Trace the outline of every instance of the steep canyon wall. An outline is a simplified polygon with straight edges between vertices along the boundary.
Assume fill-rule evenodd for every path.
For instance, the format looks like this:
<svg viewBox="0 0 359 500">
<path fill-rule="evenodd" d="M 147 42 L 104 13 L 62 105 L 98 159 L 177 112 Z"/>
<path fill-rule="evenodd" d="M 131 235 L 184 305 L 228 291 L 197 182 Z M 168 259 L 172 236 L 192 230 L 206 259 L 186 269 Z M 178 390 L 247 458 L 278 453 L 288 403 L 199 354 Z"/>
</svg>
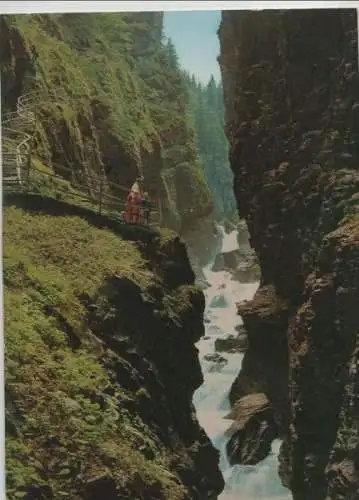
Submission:
<svg viewBox="0 0 359 500">
<path fill-rule="evenodd" d="M 152 230 L 118 223 L 85 209 L 38 195 L 11 197 L 5 210 L 4 239 L 5 338 L 6 446 L 7 494 L 9 498 L 28 498 L 42 500 L 61 498 L 92 500 L 141 500 L 188 500 L 215 499 L 223 487 L 223 479 L 218 466 L 218 454 L 198 422 L 192 402 L 193 393 L 203 382 L 196 343 L 203 334 L 204 295 L 194 284 L 194 274 L 190 266 L 184 243 L 174 234 L 164 236 Z"/>
<path fill-rule="evenodd" d="M 357 358 L 359 323 L 359 215 L 359 89 L 356 14 L 354 10 L 329 10 L 223 12 L 219 33 L 221 48 L 220 60 L 226 110 L 226 132 L 230 145 L 230 158 L 239 213 L 246 218 L 252 245 L 258 256 L 261 268 L 261 284 L 253 300 L 238 306 L 249 334 L 249 345 L 240 374 L 232 387 L 231 403 L 248 394 L 264 392 L 270 400 L 277 426 L 277 435 L 284 439 L 280 459 L 280 472 L 283 482 L 291 488 L 294 500 L 346 500 L 358 498 L 359 437 L 355 417 L 358 413 Z"/>
<path fill-rule="evenodd" d="M 101 179 L 105 180 L 105 191 L 117 197 L 122 193 L 111 182 L 130 188 L 137 176 L 142 175 L 149 195 L 161 203 L 164 225 L 178 231 L 212 214 L 212 198 L 201 169 L 193 128 L 190 123 L 186 88 L 176 57 L 163 39 L 163 12 L 146 12 L 141 13 L 85 13 L 14 15 L 0 16 L 2 39 L 0 50 L 0 64 L 2 76 L 2 113 L 14 112 L 19 96 L 36 95 L 28 106 L 36 117 L 36 127 L 23 130 L 24 124 L 13 118 L 7 126 L 16 131 L 34 134 L 32 146 L 32 165 L 39 170 L 59 175 L 76 185 L 95 193 Z M 62 186 L 51 186 L 38 173 L 32 176 L 33 189 L 65 198 L 68 194 Z"/>
</svg>

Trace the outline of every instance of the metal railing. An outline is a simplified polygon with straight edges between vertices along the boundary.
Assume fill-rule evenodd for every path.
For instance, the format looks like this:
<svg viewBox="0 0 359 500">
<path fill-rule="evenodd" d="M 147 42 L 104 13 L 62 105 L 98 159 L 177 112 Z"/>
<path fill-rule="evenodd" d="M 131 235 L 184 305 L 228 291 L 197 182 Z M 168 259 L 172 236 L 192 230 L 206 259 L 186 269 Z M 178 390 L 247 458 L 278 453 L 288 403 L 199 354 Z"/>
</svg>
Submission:
<svg viewBox="0 0 359 500">
<path fill-rule="evenodd" d="M 23 180 L 23 170 L 27 163 L 35 130 L 35 115 L 30 108 L 39 100 L 39 91 L 33 91 L 19 97 L 17 102 L 16 111 L 5 114 L 2 121 L 2 147 L 3 153 L 2 157 L 3 183 L 5 186 L 10 184 L 22 186 Z"/>
<path fill-rule="evenodd" d="M 7 192 L 19 191 L 28 194 L 46 192 L 46 194 L 57 198 L 62 198 L 68 202 L 90 208 L 101 215 L 105 214 L 111 218 L 122 219 L 126 208 L 126 199 L 131 189 L 127 187 L 108 180 L 103 172 L 96 174 L 83 172 L 77 168 L 72 168 L 52 163 L 51 166 L 41 165 L 46 168 L 37 168 L 31 160 L 31 150 L 36 128 L 36 116 L 34 110 L 39 103 L 40 91 L 36 90 L 23 95 L 18 98 L 16 110 L 5 114 L 2 121 L 2 179 L 3 189 Z M 160 200 L 151 199 L 150 220 L 150 225 L 161 225 L 161 205 Z M 54 102 L 60 101 L 58 96 L 47 93 L 47 97 Z M 49 189 L 49 179 L 52 179 L 52 184 Z M 140 209 L 140 217 L 138 222 L 142 222 Z M 57 173 L 61 171 L 64 175 Z"/>
<path fill-rule="evenodd" d="M 51 167 L 47 167 L 46 171 L 33 165 L 29 161 L 24 189 L 28 194 L 41 192 L 45 189 L 47 194 L 54 197 L 62 199 L 70 203 L 88 208 L 94 211 L 100 215 L 105 215 L 114 219 L 124 220 L 124 212 L 126 211 L 127 197 L 131 190 L 127 187 L 108 180 L 104 174 L 95 175 L 86 173 L 86 184 L 76 180 L 76 176 L 77 172 L 70 168 L 62 165 L 52 165 L 58 170 L 64 172 L 65 175 L 60 175 L 54 172 Z M 153 198 L 149 200 L 152 207 L 150 210 L 149 225 L 153 226 L 160 226 L 162 222 L 161 211 L 161 201 Z M 144 222 L 143 212 L 140 207 L 139 212 L 139 223 Z M 47 187 L 45 179 L 49 179 L 54 182 L 53 186 Z M 68 181 L 66 177 L 70 178 Z"/>
</svg>

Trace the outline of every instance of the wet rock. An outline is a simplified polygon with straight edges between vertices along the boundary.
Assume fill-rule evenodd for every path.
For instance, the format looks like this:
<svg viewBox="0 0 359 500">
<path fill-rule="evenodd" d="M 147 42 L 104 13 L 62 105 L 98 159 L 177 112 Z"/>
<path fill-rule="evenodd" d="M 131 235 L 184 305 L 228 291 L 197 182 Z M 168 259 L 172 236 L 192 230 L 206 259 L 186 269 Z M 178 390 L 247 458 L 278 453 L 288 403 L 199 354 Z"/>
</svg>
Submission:
<svg viewBox="0 0 359 500">
<path fill-rule="evenodd" d="M 211 362 L 212 364 L 208 369 L 209 372 L 220 372 L 223 368 L 228 362 L 228 360 L 217 353 L 211 353 L 204 356 L 204 360 Z"/>
<path fill-rule="evenodd" d="M 278 425 L 281 420 L 284 428 L 287 417 L 287 399 L 288 395 L 287 384 L 288 376 L 287 353 L 288 345 L 286 336 L 288 321 L 289 305 L 283 297 L 278 296 L 273 286 L 262 286 L 256 292 L 252 300 L 243 301 L 237 304 L 237 309 L 243 320 L 243 325 L 238 326 L 240 332 L 244 330 L 248 336 L 248 342 L 242 363 L 240 372 L 232 384 L 229 394 L 229 398 L 232 405 L 239 399 L 251 393 L 264 392 L 270 397 L 271 404 L 275 412 Z"/>
<path fill-rule="evenodd" d="M 211 463 L 219 461 L 219 451 L 213 447 L 210 441 L 207 442 L 207 445 L 203 445 L 204 438 L 200 441 L 197 441 L 192 444 L 188 450 L 189 454 L 194 463 L 193 472 L 194 479 L 198 473 L 207 478 L 207 490 L 206 497 L 210 500 L 214 500 L 218 497 L 218 493 L 224 488 L 224 481 L 222 475 L 219 470 L 213 470 L 211 475 L 208 475 L 208 471 Z M 219 491 L 218 487 L 222 488 Z"/>
<path fill-rule="evenodd" d="M 226 447 L 230 464 L 253 465 L 264 459 L 270 453 L 273 440 L 278 436 L 278 430 L 274 420 L 273 411 L 266 396 L 260 393 L 246 396 L 239 400 L 226 418 L 235 420 L 227 432 L 230 437 Z"/>
<path fill-rule="evenodd" d="M 243 246 L 237 249 L 227 252 L 218 253 L 211 270 L 215 272 L 222 271 L 226 271 L 231 273 L 234 279 L 243 282 L 252 282 L 257 281 L 260 277 L 260 270 L 257 259 L 253 250 L 248 246 Z"/>
<path fill-rule="evenodd" d="M 260 280 L 260 268 L 256 261 L 255 262 L 249 263 L 241 262 L 233 274 L 233 279 L 242 283 L 252 283 L 256 282 Z"/>
<path fill-rule="evenodd" d="M 231 251 L 218 253 L 212 266 L 211 270 L 215 272 L 227 270 L 232 271 L 236 269 L 241 262 L 251 262 L 255 258 L 252 250 L 248 247 L 243 247 Z"/>
<path fill-rule="evenodd" d="M 202 268 L 209 263 L 220 249 L 222 236 L 212 215 L 211 216 L 192 220 L 187 222 L 186 226 L 182 231 L 182 237 L 186 243 L 187 249 L 192 267 L 194 269 L 196 276 L 203 276 Z"/>
<path fill-rule="evenodd" d="M 215 342 L 215 350 L 218 352 L 225 352 L 230 353 L 239 352 L 243 352 L 247 349 L 248 343 L 247 333 L 242 333 L 237 336 L 232 335 L 222 338 L 217 338 Z"/>
<path fill-rule="evenodd" d="M 213 362 L 217 364 L 223 364 L 223 365 L 228 363 L 228 361 L 223 357 L 217 353 L 209 353 L 204 356 L 204 359 L 207 361 Z"/>
<path fill-rule="evenodd" d="M 240 333 L 241 334 L 247 334 L 246 330 L 243 324 L 240 324 L 235 326 L 235 329 L 239 336 Z"/>
</svg>

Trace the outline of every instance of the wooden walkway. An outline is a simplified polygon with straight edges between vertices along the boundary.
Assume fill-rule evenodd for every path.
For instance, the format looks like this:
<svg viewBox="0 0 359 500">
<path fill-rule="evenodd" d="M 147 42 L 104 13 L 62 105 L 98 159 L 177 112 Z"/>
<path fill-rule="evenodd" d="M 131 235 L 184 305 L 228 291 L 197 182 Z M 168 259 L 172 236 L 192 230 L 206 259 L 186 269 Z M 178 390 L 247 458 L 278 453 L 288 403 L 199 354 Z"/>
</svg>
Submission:
<svg viewBox="0 0 359 500">
<path fill-rule="evenodd" d="M 36 128 L 36 116 L 34 111 L 39 101 L 39 93 L 35 91 L 23 95 L 18 99 L 16 111 L 5 114 L 2 123 L 2 185 L 6 200 L 6 194 L 15 193 L 37 194 L 43 191 L 48 195 L 52 191 L 54 197 L 62 199 L 68 203 L 77 205 L 114 219 L 121 220 L 125 207 L 126 199 L 130 191 L 129 187 L 118 184 L 108 180 L 104 172 L 94 173 L 84 173 L 89 170 L 84 167 L 83 171 L 69 166 L 52 164 L 48 166 L 42 165 L 39 169 L 31 159 L 31 151 Z M 150 199 L 153 208 L 150 213 L 150 226 L 160 226 L 162 221 L 160 200 Z M 60 99 L 57 95 L 48 94 L 49 101 L 55 102 Z M 50 183 L 53 189 L 46 189 Z"/>
</svg>

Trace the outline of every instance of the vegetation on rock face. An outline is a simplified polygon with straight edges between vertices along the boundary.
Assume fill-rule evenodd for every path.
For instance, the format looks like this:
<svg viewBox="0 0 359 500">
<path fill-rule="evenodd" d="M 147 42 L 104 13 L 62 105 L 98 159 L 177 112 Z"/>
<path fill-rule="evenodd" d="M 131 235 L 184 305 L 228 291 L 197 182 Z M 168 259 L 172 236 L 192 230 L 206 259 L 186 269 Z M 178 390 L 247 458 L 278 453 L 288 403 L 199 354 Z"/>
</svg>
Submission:
<svg viewBox="0 0 359 500">
<path fill-rule="evenodd" d="M 162 13 L 72 14 L 1 16 L 2 41 L 1 62 L 2 72 L 2 98 L 4 111 L 13 109 L 20 95 L 35 90 L 39 93 L 35 108 L 37 120 L 33 156 L 65 177 L 61 166 L 71 168 L 73 177 L 84 184 L 89 184 L 89 174 L 100 176 L 104 172 L 108 179 L 129 186 L 139 173 L 143 173 L 149 193 L 163 200 L 165 220 L 171 227 L 178 228 L 186 218 L 194 219 L 209 214 L 212 209 L 211 195 L 203 176 L 196 147 L 194 133 L 190 124 L 185 86 L 172 43 L 162 41 Z"/>
<path fill-rule="evenodd" d="M 136 437 L 136 429 L 130 427 L 129 417 L 124 407 L 122 412 L 119 400 L 126 401 L 126 392 L 120 387 L 112 386 L 117 398 L 103 393 L 112 385 L 98 357 L 98 352 L 101 348 L 92 337 L 84 320 L 85 310 L 80 298 L 81 293 L 92 295 L 102 283 L 106 275 L 115 273 L 124 274 L 144 285 L 148 282 L 149 275 L 144 266 L 144 262 L 133 243 L 125 242 L 101 230 L 92 229 L 83 221 L 71 218 L 55 219 L 49 216 L 32 216 L 12 207 L 5 212 L 4 282 L 6 289 L 5 297 L 6 415 L 6 423 L 9 434 L 6 442 L 8 495 L 15 499 L 19 487 L 31 484 L 49 483 L 59 497 L 74 497 L 73 473 L 97 474 L 106 470 L 105 461 L 101 464 L 101 455 L 111 461 L 118 455 L 131 475 L 138 465 L 145 473 L 147 467 L 139 454 L 131 450 L 131 440 Z M 47 482 L 42 478 L 46 472 Z"/>
<path fill-rule="evenodd" d="M 193 498 L 203 487 L 194 479 L 187 483 L 185 477 L 194 466 L 201 477 L 205 472 L 193 464 L 201 446 L 189 457 L 188 450 L 192 443 L 207 444 L 195 419 L 191 419 L 191 393 L 202 382 L 199 364 L 186 371 L 181 384 L 181 370 L 172 362 L 172 371 L 168 372 L 165 365 L 174 353 L 181 353 L 181 362 L 195 355 L 193 342 L 201 332 L 201 307 L 194 313 L 192 309 L 198 301 L 198 292 L 182 272 L 176 283 L 170 275 L 177 272 L 169 260 L 177 245 L 172 234 L 164 234 L 155 245 L 155 252 L 146 258 L 134 242 L 125 240 L 108 230 L 94 228 L 82 218 L 34 214 L 12 206 L 5 209 L 4 241 L 5 327 L 6 450 L 7 492 L 9 498 L 21 498 L 31 485 L 50 490 L 56 498 L 104 498 L 104 484 L 99 494 L 93 493 L 98 477 L 117 493 L 105 498 L 138 499 L 145 497 L 153 500 Z M 215 470 L 216 454 L 208 460 Z M 140 294 L 152 305 L 150 311 Z M 210 484 L 201 491 L 214 491 Z M 178 409 L 171 397 L 177 398 Z M 176 421 L 181 414 L 182 424 Z M 165 271 L 165 261 L 170 267 Z M 193 314 L 199 319 L 191 320 Z"/>
</svg>

